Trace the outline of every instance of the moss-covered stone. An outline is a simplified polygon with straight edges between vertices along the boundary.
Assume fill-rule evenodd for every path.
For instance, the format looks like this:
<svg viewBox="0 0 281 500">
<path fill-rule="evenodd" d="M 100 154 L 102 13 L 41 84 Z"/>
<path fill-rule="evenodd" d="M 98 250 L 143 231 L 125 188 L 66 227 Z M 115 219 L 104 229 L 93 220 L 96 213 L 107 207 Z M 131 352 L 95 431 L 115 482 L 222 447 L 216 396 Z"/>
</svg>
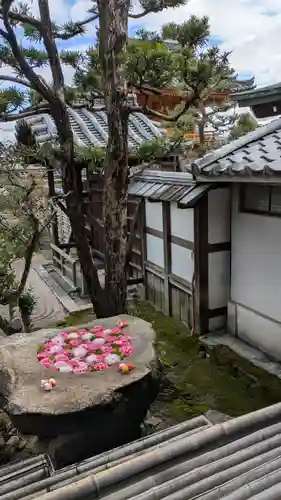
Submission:
<svg viewBox="0 0 281 500">
<path fill-rule="evenodd" d="M 226 347 L 220 345 L 208 353 L 205 348 L 199 341 L 197 337 L 192 335 L 185 326 L 173 319 L 163 315 L 146 302 L 138 301 L 131 308 L 131 314 L 150 322 L 156 332 L 158 347 L 162 358 L 164 371 L 169 382 L 164 388 L 151 410 L 152 414 L 161 417 L 165 422 L 166 426 L 191 418 L 205 412 L 210 408 L 232 416 L 238 416 L 277 402 L 281 400 L 281 381 L 276 377 L 255 366 Z M 56 324 L 63 327 L 72 326 L 88 321 L 92 311 L 83 311 L 68 316 L 63 323 Z"/>
<path fill-rule="evenodd" d="M 137 302 L 133 314 L 151 322 L 156 332 L 159 349 L 162 355 L 164 369 L 166 374 L 176 390 L 170 392 L 170 398 L 159 398 L 154 405 L 153 412 L 162 415 L 165 420 L 172 423 L 196 416 L 206 411 L 210 408 L 232 416 L 237 416 L 280 401 L 281 397 L 281 381 L 276 377 L 253 365 L 230 350 L 221 346 L 208 353 L 197 338 L 190 333 L 186 327 L 156 311 L 148 304 L 144 302 Z"/>
</svg>

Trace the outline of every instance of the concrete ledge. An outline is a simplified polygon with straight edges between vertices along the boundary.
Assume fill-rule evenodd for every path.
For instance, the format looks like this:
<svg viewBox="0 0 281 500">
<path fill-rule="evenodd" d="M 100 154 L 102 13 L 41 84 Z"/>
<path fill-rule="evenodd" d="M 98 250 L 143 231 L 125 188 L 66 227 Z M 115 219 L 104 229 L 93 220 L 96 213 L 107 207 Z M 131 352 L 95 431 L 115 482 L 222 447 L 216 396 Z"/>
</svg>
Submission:
<svg viewBox="0 0 281 500">
<path fill-rule="evenodd" d="M 281 379 L 281 364 L 271 359 L 259 350 L 251 346 L 242 340 L 227 333 L 215 333 L 199 337 L 199 341 L 203 342 L 207 347 L 211 349 L 219 345 L 228 347 L 237 354 L 251 362 L 254 365 Z"/>
</svg>

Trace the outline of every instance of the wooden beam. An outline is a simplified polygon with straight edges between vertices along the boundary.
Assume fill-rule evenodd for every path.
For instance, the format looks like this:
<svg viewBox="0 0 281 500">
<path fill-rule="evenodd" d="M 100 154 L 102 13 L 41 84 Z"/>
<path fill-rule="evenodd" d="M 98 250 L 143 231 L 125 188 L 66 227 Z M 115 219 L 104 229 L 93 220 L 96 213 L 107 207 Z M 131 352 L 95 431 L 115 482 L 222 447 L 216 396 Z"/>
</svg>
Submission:
<svg viewBox="0 0 281 500">
<path fill-rule="evenodd" d="M 208 197 L 207 192 L 197 203 L 194 208 L 194 240 L 195 244 L 194 253 L 195 277 L 195 301 L 196 331 L 201 334 L 208 333 L 209 303 L 209 275 L 208 248 Z"/>
<path fill-rule="evenodd" d="M 169 276 L 171 273 L 171 225 L 170 206 L 170 202 L 162 202 L 163 226 L 163 236 L 164 258 L 164 276 L 165 274 L 164 281 L 164 312 L 169 316 L 171 313 L 171 296 L 170 291 Z"/>
</svg>

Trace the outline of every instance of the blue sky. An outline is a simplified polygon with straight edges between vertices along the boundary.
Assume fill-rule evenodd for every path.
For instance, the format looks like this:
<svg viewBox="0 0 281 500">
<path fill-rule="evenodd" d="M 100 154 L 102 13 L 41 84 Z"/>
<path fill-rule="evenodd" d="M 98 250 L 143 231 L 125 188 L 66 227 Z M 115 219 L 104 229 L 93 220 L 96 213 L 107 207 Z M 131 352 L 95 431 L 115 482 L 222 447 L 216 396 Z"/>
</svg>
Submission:
<svg viewBox="0 0 281 500">
<path fill-rule="evenodd" d="M 180 23 L 188 19 L 191 14 L 199 16 L 208 15 L 210 20 L 212 36 L 209 43 L 220 45 L 223 50 L 231 51 L 230 61 L 232 65 L 242 79 L 254 75 L 258 85 L 265 85 L 281 81 L 281 52 L 280 48 L 281 36 L 281 0 L 237 0 L 233 2 L 222 0 L 189 0 L 186 6 L 175 9 L 168 9 L 161 13 L 150 15 L 142 19 L 130 23 L 129 28 L 130 33 L 134 33 L 139 28 L 143 27 L 152 31 L 158 31 L 162 25 L 172 21 Z M 91 4 L 91 0 L 49 0 L 50 9 L 53 19 L 60 23 L 64 23 L 67 19 L 79 20 L 87 16 L 87 11 Z M 92 24 L 88 29 L 87 36 L 59 44 L 64 48 L 85 48 L 95 40 L 95 29 Z M 27 0 L 35 14 L 37 10 L 37 0 Z M 66 80 L 70 82 L 71 70 L 67 69 L 65 73 Z M 49 71 L 45 68 L 41 74 L 48 79 Z M 134 4 L 138 10 L 136 0 Z M 5 73 L 9 73 L 8 68 Z"/>
</svg>

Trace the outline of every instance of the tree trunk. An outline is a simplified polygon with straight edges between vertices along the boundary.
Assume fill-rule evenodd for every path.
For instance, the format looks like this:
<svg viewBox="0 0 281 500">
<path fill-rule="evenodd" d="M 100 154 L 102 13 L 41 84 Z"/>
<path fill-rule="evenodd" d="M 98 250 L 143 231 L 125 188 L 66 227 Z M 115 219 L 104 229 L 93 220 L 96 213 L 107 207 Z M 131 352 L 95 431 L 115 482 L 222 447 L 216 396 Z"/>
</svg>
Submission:
<svg viewBox="0 0 281 500">
<path fill-rule="evenodd" d="M 205 127 L 205 123 L 202 119 L 202 123 L 201 121 L 198 126 L 199 134 L 199 142 L 201 147 L 205 147 L 205 130 L 204 132 Z"/>
<path fill-rule="evenodd" d="M 123 72 L 122 59 L 127 41 L 127 31 L 129 0 L 98 0 L 98 4 L 100 24 L 100 55 L 104 81 L 104 92 L 108 121 L 108 141 L 104 173 L 104 218 L 105 240 L 105 289 L 113 307 L 112 315 L 126 312 L 127 287 L 126 261 L 128 230 L 127 221 L 128 187 L 128 122 L 127 99 L 127 87 Z"/>
<path fill-rule="evenodd" d="M 54 107 L 53 112 L 53 116 L 57 127 L 61 148 L 63 153 L 61 163 L 61 170 L 63 190 L 66 195 L 66 207 L 76 245 L 79 260 L 81 268 L 95 313 L 97 317 L 109 317 L 111 312 L 110 303 L 103 289 L 100 284 L 98 274 L 92 256 L 90 244 L 87 237 L 86 222 L 83 210 L 83 201 L 81 177 L 81 171 L 76 168 L 74 158 L 73 134 L 70 125 L 66 106 L 59 101 Z"/>
</svg>

